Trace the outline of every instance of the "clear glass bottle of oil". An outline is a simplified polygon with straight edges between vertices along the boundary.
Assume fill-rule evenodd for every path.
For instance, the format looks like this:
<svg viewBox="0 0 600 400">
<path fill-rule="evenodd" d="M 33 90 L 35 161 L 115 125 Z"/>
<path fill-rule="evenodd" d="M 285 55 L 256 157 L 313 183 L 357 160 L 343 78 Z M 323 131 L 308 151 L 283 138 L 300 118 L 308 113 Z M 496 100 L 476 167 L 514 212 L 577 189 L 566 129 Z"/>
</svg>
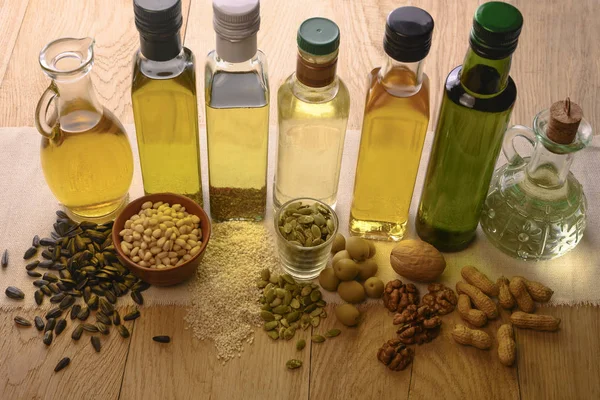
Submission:
<svg viewBox="0 0 600 400">
<path fill-rule="evenodd" d="M 273 202 L 276 208 L 295 198 L 306 197 L 314 198 L 334 207 L 336 203 L 341 163 L 350 104 L 349 93 L 345 85 L 336 73 L 340 36 L 338 27 L 334 22 L 324 18 L 311 18 L 302 23 L 298 32 L 298 55 L 296 72 L 287 78 L 278 91 L 278 152 L 273 194 Z"/>
<path fill-rule="evenodd" d="M 200 169 L 200 157 L 198 127 L 198 113 L 194 54 L 190 50 L 182 46 L 179 32 L 182 21 L 180 0 L 134 0 L 134 8 L 137 27 L 140 33 L 140 49 L 135 55 L 132 88 L 132 102 L 145 194 L 171 192 L 187 196 L 202 205 L 202 191 Z"/>
<path fill-rule="evenodd" d="M 401 240 L 405 233 L 411 200 L 429 120 L 429 81 L 423 70 L 423 62 L 430 48 L 434 23 L 432 17 L 425 11 L 416 7 L 401 7 L 390 13 L 387 20 L 384 47 L 387 56 L 382 67 L 373 69 L 369 77 L 369 89 L 367 94 L 350 219 L 350 230 L 352 234 L 380 240 Z"/>
<path fill-rule="evenodd" d="M 93 48 L 94 42 L 91 38 L 76 39 L 65 38 L 52 41 L 40 52 L 40 64 L 45 73 L 53 80 L 42 96 L 38 104 L 35 117 L 36 126 L 43 137 L 40 152 L 42 169 L 49 187 L 57 198 L 67 209 L 74 219 L 92 219 L 98 222 L 112 218 L 121 205 L 125 203 L 133 172 L 133 156 L 125 130 L 116 117 L 99 103 L 95 95 L 90 76 L 94 58 Z M 54 100 L 57 112 L 52 121 L 48 122 L 46 112 Z"/>
<path fill-rule="evenodd" d="M 269 116 L 269 89 L 265 56 L 257 47 L 257 34 L 260 23 L 259 0 L 248 0 L 241 2 L 234 0 L 213 0 L 216 49 L 208 53 L 205 70 L 205 96 L 209 176 L 209 191 L 211 216 L 215 220 L 263 220 L 266 207 L 266 186 Z"/>
</svg>

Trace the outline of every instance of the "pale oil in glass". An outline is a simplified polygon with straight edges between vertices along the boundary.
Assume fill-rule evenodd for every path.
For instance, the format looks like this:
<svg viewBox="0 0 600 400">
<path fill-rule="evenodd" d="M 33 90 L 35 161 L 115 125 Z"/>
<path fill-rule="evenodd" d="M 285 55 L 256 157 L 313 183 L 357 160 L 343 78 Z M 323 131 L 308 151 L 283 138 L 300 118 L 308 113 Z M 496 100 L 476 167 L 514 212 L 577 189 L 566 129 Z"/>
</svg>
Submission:
<svg viewBox="0 0 600 400">
<path fill-rule="evenodd" d="M 408 216 L 425 137 L 429 121 L 429 80 L 426 74 L 422 73 L 422 81 L 418 82 L 418 75 L 410 69 L 399 67 L 382 71 L 378 67 L 370 73 L 370 84 L 365 106 L 364 119 L 355 180 L 354 195 L 350 218 L 350 231 L 354 234 L 372 239 L 389 240 L 401 240 L 405 234 Z M 416 92 L 412 91 L 405 93 L 400 89 L 404 87 L 417 88 Z"/>
</svg>

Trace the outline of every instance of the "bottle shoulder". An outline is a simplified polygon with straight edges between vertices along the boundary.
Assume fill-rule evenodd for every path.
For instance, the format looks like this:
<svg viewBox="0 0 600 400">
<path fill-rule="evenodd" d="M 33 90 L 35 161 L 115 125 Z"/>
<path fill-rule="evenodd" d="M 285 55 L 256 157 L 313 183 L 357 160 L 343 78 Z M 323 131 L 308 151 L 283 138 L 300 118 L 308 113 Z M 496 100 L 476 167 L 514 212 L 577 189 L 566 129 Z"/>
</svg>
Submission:
<svg viewBox="0 0 600 400">
<path fill-rule="evenodd" d="M 150 60 L 144 57 L 139 50 L 135 52 L 134 59 L 132 85 L 132 91 L 152 81 L 163 81 L 174 80 L 185 86 L 193 88 L 194 93 L 196 84 L 195 67 L 195 59 L 193 53 L 188 49 L 184 47 L 179 56 L 171 60 L 160 62 Z"/>
<path fill-rule="evenodd" d="M 476 97 L 467 91 L 461 81 L 462 64 L 450 71 L 446 80 L 444 89 L 445 93 L 445 98 L 462 107 L 479 111 L 490 113 L 501 113 L 512 109 L 516 100 L 517 94 L 516 84 L 509 75 L 506 87 L 500 92 L 495 95 L 489 96 Z"/>
</svg>

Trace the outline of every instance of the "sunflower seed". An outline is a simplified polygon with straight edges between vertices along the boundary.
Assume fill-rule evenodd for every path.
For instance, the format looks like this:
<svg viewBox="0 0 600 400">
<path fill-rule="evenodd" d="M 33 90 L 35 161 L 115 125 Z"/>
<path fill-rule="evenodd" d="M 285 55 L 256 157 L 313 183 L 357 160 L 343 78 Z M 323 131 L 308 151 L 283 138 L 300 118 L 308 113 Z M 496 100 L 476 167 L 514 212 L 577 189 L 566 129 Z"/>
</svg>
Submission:
<svg viewBox="0 0 600 400">
<path fill-rule="evenodd" d="M 1 265 L 3 268 L 7 267 L 8 263 L 8 250 L 5 250 L 2 256 L 1 261 Z"/>
<path fill-rule="evenodd" d="M 54 263 L 53 261 L 49 260 L 44 260 L 38 263 L 38 267 L 42 268 L 46 268 L 46 269 L 51 267 Z"/>
<path fill-rule="evenodd" d="M 63 319 L 59 319 L 57 323 L 54 331 L 57 336 L 61 334 L 63 332 L 67 325 L 67 323 L 66 319 L 62 318 Z"/>
<path fill-rule="evenodd" d="M 87 302 L 88 307 L 93 310 L 99 309 L 98 308 L 98 296 L 94 294 L 93 293 Z"/>
<path fill-rule="evenodd" d="M 32 246 L 38 248 L 40 244 L 40 237 L 37 235 L 35 235 L 32 240 Z"/>
<path fill-rule="evenodd" d="M 32 326 L 31 322 L 23 317 L 19 316 L 15 316 L 14 320 L 17 325 L 28 327 Z"/>
<path fill-rule="evenodd" d="M 82 321 L 85 321 L 89 316 L 90 312 L 89 307 L 88 307 L 84 305 L 81 309 L 77 315 L 77 318 Z"/>
<path fill-rule="evenodd" d="M 53 335 L 52 330 L 47 330 L 44 335 L 43 338 L 43 343 L 48 346 L 51 344 L 53 339 Z"/>
<path fill-rule="evenodd" d="M 74 297 L 70 295 L 66 295 L 60 303 L 59 306 L 60 309 L 65 310 L 69 308 L 75 302 L 75 298 Z"/>
<path fill-rule="evenodd" d="M 50 318 L 47 322 L 45 327 L 45 331 L 53 331 L 56 326 L 56 319 L 54 318 Z"/>
<path fill-rule="evenodd" d="M 82 324 L 84 330 L 90 332 L 98 332 L 98 328 L 96 325 L 88 323 L 83 323 L 85 324 Z"/>
<path fill-rule="evenodd" d="M 34 296 L 35 302 L 39 305 L 41 305 L 43 301 L 44 295 L 44 293 L 39 289 L 34 292 Z"/>
<path fill-rule="evenodd" d="M 286 367 L 289 369 L 296 369 L 301 367 L 302 365 L 302 361 L 300 360 L 295 359 L 291 359 L 286 362 Z"/>
<path fill-rule="evenodd" d="M 71 338 L 75 340 L 79 340 L 81 337 L 84 330 L 84 328 L 82 324 L 79 324 L 73 331 L 71 337 Z"/>
<path fill-rule="evenodd" d="M 47 296 L 52 296 L 52 292 L 48 286 L 47 285 L 45 286 L 41 286 L 39 290 L 44 294 Z"/>
<path fill-rule="evenodd" d="M 126 321 L 129 321 L 137 319 L 139 316 L 140 318 L 140 313 L 137 309 L 125 315 L 123 319 Z"/>
<path fill-rule="evenodd" d="M 124 326 L 126 325 L 119 325 L 117 329 L 120 335 L 124 338 L 128 338 L 130 335 L 129 330 Z"/>
<path fill-rule="evenodd" d="M 113 315 L 113 323 L 116 327 L 117 326 L 121 324 L 121 320 L 120 315 L 116 310 Z"/>
<path fill-rule="evenodd" d="M 61 316 L 63 311 L 60 308 L 56 307 L 47 312 L 47 313 L 45 316 L 47 320 L 51 319 L 52 318 L 57 318 Z"/>
<path fill-rule="evenodd" d="M 12 286 L 10 286 L 6 288 L 5 292 L 6 296 L 12 299 L 19 300 L 25 299 L 24 298 L 24 294 L 19 288 Z"/>
<path fill-rule="evenodd" d="M 68 357 L 64 357 L 59 361 L 54 370 L 54 372 L 58 372 L 68 366 L 70 362 L 70 358 Z"/>
<path fill-rule="evenodd" d="M 42 274 L 38 272 L 30 270 L 29 271 L 28 269 L 27 274 L 31 277 L 37 278 L 42 276 Z"/>
<path fill-rule="evenodd" d="M 45 272 L 43 276 L 43 279 L 49 282 L 58 282 L 59 278 L 54 274 L 49 272 Z"/>
<path fill-rule="evenodd" d="M 39 264 L 40 263 L 39 260 L 36 260 L 29 263 L 25 266 L 25 268 L 27 271 L 31 271 L 35 269 Z"/>
<path fill-rule="evenodd" d="M 23 259 L 27 260 L 33 257 L 37 252 L 37 248 L 35 247 L 30 247 L 24 254 Z"/>
<path fill-rule="evenodd" d="M 96 326 L 99 332 L 105 335 L 109 334 L 109 328 L 104 324 L 100 322 L 96 322 Z"/>
<path fill-rule="evenodd" d="M 60 303 L 66 296 L 66 294 L 61 292 L 55 295 L 50 298 L 50 302 L 54 304 Z"/>
<path fill-rule="evenodd" d="M 60 290 L 57 284 L 53 282 L 52 282 L 47 285 L 47 286 L 50 290 L 52 292 L 56 294 L 60 293 Z"/>
<path fill-rule="evenodd" d="M 81 306 L 78 304 L 72 306 L 70 313 L 70 319 L 72 320 L 76 319 L 78 315 L 81 310 Z"/>
<path fill-rule="evenodd" d="M 43 238 L 39 240 L 39 244 L 43 246 L 54 246 L 57 244 L 56 241 L 50 238 Z"/>
<path fill-rule="evenodd" d="M 100 322 L 105 325 L 112 325 L 112 322 L 110 318 L 104 314 L 100 312 L 97 312 L 96 315 L 96 319 L 99 323 Z"/>
<path fill-rule="evenodd" d="M 131 293 L 131 297 L 135 303 L 140 304 L 138 305 L 143 305 L 144 301 L 143 297 L 141 293 L 136 291 L 132 291 Z"/>
<path fill-rule="evenodd" d="M 34 321 L 35 326 L 38 331 L 42 331 L 44 330 L 45 326 L 44 322 L 42 318 L 38 316 L 35 316 Z"/>
<path fill-rule="evenodd" d="M 91 343 L 96 352 L 100 352 L 101 348 L 101 342 L 99 337 L 97 336 L 92 336 L 91 339 Z"/>
<path fill-rule="evenodd" d="M 170 343 L 171 339 L 170 336 L 164 335 L 158 335 L 160 336 L 155 336 L 152 338 L 155 342 L 164 343 Z"/>
<path fill-rule="evenodd" d="M 38 279 L 38 280 L 33 281 L 33 285 L 37 287 L 40 287 L 48 285 L 50 283 L 47 281 L 42 279 Z"/>
</svg>

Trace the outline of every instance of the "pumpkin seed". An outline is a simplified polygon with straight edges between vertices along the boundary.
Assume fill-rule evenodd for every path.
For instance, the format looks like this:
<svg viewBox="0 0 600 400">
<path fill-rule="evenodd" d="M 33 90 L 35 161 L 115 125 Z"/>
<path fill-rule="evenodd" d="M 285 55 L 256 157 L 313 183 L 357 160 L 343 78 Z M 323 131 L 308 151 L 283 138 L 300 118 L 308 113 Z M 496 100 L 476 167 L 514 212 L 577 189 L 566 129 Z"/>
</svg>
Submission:
<svg viewBox="0 0 600 400">
<path fill-rule="evenodd" d="M 76 328 L 73 331 L 71 337 L 75 340 L 79 340 L 81 337 L 84 330 L 84 328 L 82 324 L 78 324 Z"/>
<path fill-rule="evenodd" d="M 96 352 L 100 352 L 101 348 L 101 342 L 99 337 L 97 336 L 92 336 L 91 339 L 91 343 Z"/>
<path fill-rule="evenodd" d="M 54 372 L 58 372 L 63 369 L 70 364 L 70 358 L 68 357 L 63 357 L 58 363 L 54 369 Z"/>
<path fill-rule="evenodd" d="M 267 334 L 271 339 L 276 340 L 279 338 L 279 335 L 277 331 L 275 330 L 270 330 L 272 331 L 268 331 Z"/>
<path fill-rule="evenodd" d="M 19 288 L 12 286 L 8 286 L 5 291 L 6 296 L 12 299 L 16 300 L 20 300 L 24 299 L 24 293 Z"/>
<path fill-rule="evenodd" d="M 278 325 L 279 324 L 278 321 L 269 321 L 264 324 L 263 327 L 265 331 L 269 331 L 275 329 Z"/>
<path fill-rule="evenodd" d="M 263 320 L 264 321 L 269 322 L 274 320 L 274 316 L 273 313 L 270 312 L 265 310 L 262 310 L 260 314 L 260 315 Z"/>
<path fill-rule="evenodd" d="M 292 327 L 288 327 L 285 331 L 283 336 L 285 340 L 289 340 L 293 338 L 295 334 L 295 329 Z"/>
<path fill-rule="evenodd" d="M 23 317 L 19 316 L 15 316 L 14 320 L 16 324 L 21 326 L 28 327 L 32 326 L 31 322 Z"/>
<path fill-rule="evenodd" d="M 63 332 L 67 325 L 67 323 L 66 319 L 62 318 L 57 321 L 56 326 L 54 331 L 57 336 L 59 335 Z"/>
<path fill-rule="evenodd" d="M 321 343 L 325 341 L 326 340 L 324 336 L 318 335 L 314 335 L 311 337 L 311 341 L 314 343 Z"/>
<path fill-rule="evenodd" d="M 326 338 L 331 338 L 339 336 L 341 332 L 339 329 L 335 329 L 335 328 L 326 332 L 325 335 Z"/>
<path fill-rule="evenodd" d="M 155 336 L 152 338 L 155 342 L 164 343 L 170 343 L 171 339 L 170 336 L 164 335 L 158 335 L 160 336 Z"/>
<path fill-rule="evenodd" d="M 320 317 L 316 316 L 311 318 L 310 323 L 313 327 L 318 327 L 320 323 Z"/>
<path fill-rule="evenodd" d="M 125 326 L 126 325 L 119 325 L 117 329 L 120 335 L 124 338 L 128 338 L 130 335 L 130 334 L 128 330 Z"/>
<path fill-rule="evenodd" d="M 44 335 L 43 338 L 43 343 L 48 346 L 51 344 L 53 339 L 53 335 L 52 330 L 47 330 Z"/>
<path fill-rule="evenodd" d="M 296 342 L 296 350 L 299 351 L 303 350 L 305 348 L 306 342 L 304 339 L 301 339 Z"/>
<path fill-rule="evenodd" d="M 38 316 L 37 315 L 34 319 L 34 323 L 37 330 L 39 331 L 43 331 L 45 327 L 45 326 L 44 322 L 42 318 Z"/>
<path fill-rule="evenodd" d="M 300 360 L 295 359 L 291 359 L 286 362 L 286 367 L 289 369 L 296 369 L 301 367 L 302 365 L 302 361 Z"/>
</svg>

